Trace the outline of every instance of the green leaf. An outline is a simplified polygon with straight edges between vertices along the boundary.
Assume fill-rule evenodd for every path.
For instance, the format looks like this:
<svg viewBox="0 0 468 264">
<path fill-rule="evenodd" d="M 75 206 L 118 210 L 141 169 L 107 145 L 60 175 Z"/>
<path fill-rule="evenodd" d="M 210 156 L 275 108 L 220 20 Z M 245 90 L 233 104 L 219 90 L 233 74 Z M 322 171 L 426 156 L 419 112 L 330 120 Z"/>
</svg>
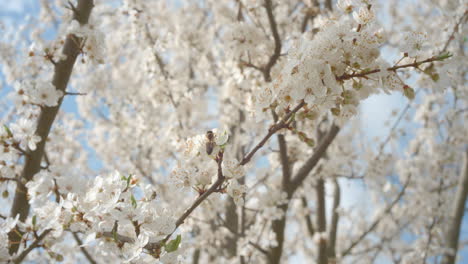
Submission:
<svg viewBox="0 0 468 264">
<path fill-rule="evenodd" d="M 131 202 L 133 207 L 136 208 L 137 206 L 137 202 L 134 196 L 132 194 L 131 196 Z"/>
<path fill-rule="evenodd" d="M 130 185 L 130 182 L 132 177 L 131 173 L 126 180 L 127 185 L 127 189 Z"/>
<path fill-rule="evenodd" d="M 32 218 L 33 229 L 35 229 L 35 227 L 37 223 L 37 217 L 35 214 Z"/>
<path fill-rule="evenodd" d="M 315 146 L 315 141 L 313 139 L 309 138 L 308 137 L 305 141 L 305 142 L 308 146 L 313 147 Z"/>
<path fill-rule="evenodd" d="M 445 52 L 443 53 L 438 56 L 437 55 L 437 60 L 444 60 L 453 56 L 454 55 L 449 52 Z"/>
<path fill-rule="evenodd" d="M 7 133 L 9 137 L 12 137 L 13 135 L 11 131 L 8 126 L 4 124 L 3 126 Z"/>
<path fill-rule="evenodd" d="M 177 250 L 181 241 L 181 236 L 180 234 L 173 240 L 172 240 L 165 245 L 165 248 L 166 252 L 173 252 Z"/>
<path fill-rule="evenodd" d="M 293 113 L 290 118 L 291 121 L 294 121 L 296 117 L 296 113 Z"/>
<path fill-rule="evenodd" d="M 118 241 L 118 235 L 117 233 L 118 229 L 118 225 L 117 220 L 114 224 L 113 228 L 112 229 L 112 234 L 114 241 Z"/>
<path fill-rule="evenodd" d="M 361 82 L 353 81 L 352 87 L 356 90 L 360 90 L 363 86 Z"/>
</svg>

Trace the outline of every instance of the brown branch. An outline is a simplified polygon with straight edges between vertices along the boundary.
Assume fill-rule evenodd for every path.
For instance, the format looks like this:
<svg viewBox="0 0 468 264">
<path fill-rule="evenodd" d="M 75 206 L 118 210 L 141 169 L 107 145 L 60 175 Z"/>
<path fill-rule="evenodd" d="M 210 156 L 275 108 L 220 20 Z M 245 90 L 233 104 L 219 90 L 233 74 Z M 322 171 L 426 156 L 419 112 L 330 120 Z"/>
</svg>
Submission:
<svg viewBox="0 0 468 264">
<path fill-rule="evenodd" d="M 442 52 L 445 52 L 447 49 L 449 45 L 454 38 L 455 33 L 458 31 L 458 28 L 461 23 L 468 18 L 468 9 L 467 11 L 466 9 L 464 14 L 455 25 L 450 36 L 449 37 L 442 50 Z"/>
<path fill-rule="evenodd" d="M 307 12 L 302 21 L 301 26 L 301 32 L 304 33 L 306 31 L 308 22 L 311 18 L 312 17 L 310 13 L 308 12 Z"/>
<path fill-rule="evenodd" d="M 279 152 L 281 165 L 282 169 L 282 181 L 283 189 L 287 189 L 291 176 L 291 165 L 288 157 L 287 146 L 286 141 L 284 135 L 278 134 L 277 136 L 279 148 Z M 273 118 L 275 123 L 278 122 L 278 117 L 275 111 L 273 109 L 272 112 Z"/>
<path fill-rule="evenodd" d="M 76 232 L 72 232 L 72 234 L 80 249 L 85 256 L 89 263 L 93 264 L 97 264 L 97 263 L 94 259 L 86 249 L 83 245 L 83 244 L 82 240 L 81 240 Z"/>
<path fill-rule="evenodd" d="M 216 161 L 218 165 L 218 175 L 217 180 L 212 186 L 196 199 L 190 207 L 177 219 L 175 223 L 176 227 L 171 234 L 167 235 L 163 240 L 156 242 L 152 243 L 148 243 L 144 248 L 151 251 L 159 250 L 164 243 L 168 240 L 177 229 L 194 210 L 209 196 L 213 193 L 217 191 L 224 181 L 225 179 L 222 170 L 223 152 L 219 152 L 217 158 L 216 156 Z M 132 243 L 135 241 L 131 238 L 119 235 L 115 235 L 110 232 L 105 232 L 103 236 L 113 237 L 117 237 L 118 240 L 122 242 L 128 242 Z"/>
<path fill-rule="evenodd" d="M 217 181 L 206 191 L 195 200 L 191 207 L 188 208 L 183 215 L 179 217 L 179 218 L 176 222 L 176 228 L 180 226 L 185 220 L 205 199 L 219 188 L 223 182 L 224 182 L 225 178 L 223 174 L 222 169 L 223 152 L 219 152 L 218 157 L 218 172 Z"/>
<path fill-rule="evenodd" d="M 340 204 L 341 197 L 341 193 L 340 186 L 337 180 L 335 178 L 334 183 L 334 192 L 332 212 L 331 220 L 331 224 L 329 234 L 328 252 L 327 253 L 329 258 L 331 259 L 335 259 L 336 257 L 336 240 L 338 228 L 339 215 L 337 211 L 338 208 Z"/>
<path fill-rule="evenodd" d="M 306 226 L 309 234 L 312 238 L 314 236 L 315 232 L 314 226 L 311 219 L 310 215 L 306 214 L 308 215 L 305 215 Z M 307 209 L 309 209 L 306 197 L 304 196 L 301 197 L 302 206 Z"/>
<path fill-rule="evenodd" d="M 192 258 L 193 261 L 191 262 L 194 264 L 199 264 L 200 262 L 200 260 L 201 250 L 197 248 L 197 249 L 194 250 Z"/>
<path fill-rule="evenodd" d="M 221 156 L 217 158 L 218 166 L 218 179 L 212 186 L 196 199 L 193 203 L 176 222 L 176 229 L 164 239 L 160 241 L 152 243 L 148 243 L 145 247 L 145 249 L 152 251 L 160 249 L 164 242 L 168 240 L 175 231 L 185 220 L 206 198 L 217 190 L 221 186 L 225 179 L 222 172 L 222 165 L 221 167 L 223 156 L 221 151 Z M 270 137 L 276 133 L 280 129 L 285 127 L 287 121 L 298 111 L 305 105 L 305 101 L 301 101 L 293 110 L 289 112 L 277 123 L 270 128 L 268 134 L 243 158 L 239 165 L 243 165 L 247 164 L 258 150 L 267 142 Z M 133 239 L 129 237 L 116 234 L 111 233 L 113 232 L 105 232 L 101 234 L 106 237 L 114 237 L 119 241 L 125 243 L 134 243 Z"/>
<path fill-rule="evenodd" d="M 395 72 L 396 70 L 404 68 L 408 68 L 412 67 L 417 68 L 421 65 L 427 63 L 438 61 L 442 61 L 446 59 L 448 57 L 440 55 L 438 56 L 434 56 L 430 58 L 420 61 L 414 61 L 416 62 L 400 65 L 396 65 L 392 67 L 387 68 L 386 70 Z M 381 72 L 381 69 L 375 69 L 373 70 L 369 70 L 358 73 L 346 74 L 346 73 L 342 75 L 338 76 L 335 77 L 337 81 L 343 81 L 348 80 L 354 78 L 365 78 L 369 75 L 374 73 Z"/>
<path fill-rule="evenodd" d="M 268 257 L 269 256 L 269 252 L 261 247 L 261 246 L 256 243 L 249 241 L 248 243 L 256 249 L 263 254 Z"/>
<path fill-rule="evenodd" d="M 82 96 L 87 95 L 86 93 L 72 92 L 65 92 L 65 95 L 74 96 Z"/>
<path fill-rule="evenodd" d="M 317 230 L 320 234 L 326 232 L 326 216 L 325 193 L 325 187 L 324 183 L 325 183 L 323 178 L 319 178 L 316 185 L 317 207 L 316 221 L 317 223 Z M 327 247 L 327 240 L 321 238 L 319 241 L 318 249 L 317 264 L 328 264 Z"/>
<path fill-rule="evenodd" d="M 273 264 L 277 264 L 281 263 L 281 258 L 283 251 L 283 245 L 285 236 L 284 233 L 286 225 L 286 216 L 289 205 L 290 204 L 286 203 L 279 206 L 277 207 L 283 212 L 283 216 L 279 219 L 272 222 L 272 229 L 273 231 L 276 235 L 277 245 L 274 247 L 270 248 L 269 255 L 269 262 L 267 263 Z"/>
<path fill-rule="evenodd" d="M 0 177 L 0 182 L 7 181 L 13 181 L 18 182 L 18 179 L 16 178 L 4 177 Z"/>
<path fill-rule="evenodd" d="M 240 165 L 244 165 L 248 163 L 254 155 L 268 140 L 274 134 L 281 129 L 286 127 L 286 124 L 290 117 L 297 112 L 304 106 L 307 104 L 303 101 L 301 101 L 293 110 L 289 112 L 278 122 L 272 126 L 270 128 L 267 135 L 246 155 L 244 157 L 240 163 L 238 164 Z"/>
<path fill-rule="evenodd" d="M 333 11 L 332 0 L 326 0 L 325 5 L 325 6 L 329 11 Z"/>
<path fill-rule="evenodd" d="M 268 19 L 273 36 L 275 46 L 273 55 L 270 58 L 267 64 L 264 66 L 263 71 L 264 77 L 267 82 L 271 82 L 271 69 L 275 64 L 279 58 L 280 57 L 281 49 L 281 40 L 278 31 L 277 24 L 274 17 L 273 12 L 272 0 L 265 0 L 265 8 L 267 12 Z"/>
<path fill-rule="evenodd" d="M 460 234 L 461 225 L 462 221 L 465 211 L 465 206 L 468 195 L 468 148 L 464 154 L 464 161 L 463 168 L 460 174 L 458 188 L 456 193 L 454 206 L 451 213 L 451 223 L 447 225 L 448 229 L 445 234 L 446 247 L 453 249 L 453 254 L 446 253 L 443 258 L 442 263 L 445 264 L 454 264 L 456 259 L 457 253 Z"/>
<path fill-rule="evenodd" d="M 14 259 L 13 258 L 13 263 L 17 264 L 22 262 L 30 252 L 34 249 L 41 246 L 38 244 L 53 230 L 51 229 L 46 229 L 42 234 L 38 236 L 34 242 L 30 244 L 28 248 L 27 248 L 22 252 Z"/>
<path fill-rule="evenodd" d="M 149 30 L 148 24 L 145 24 L 145 32 L 148 39 L 149 39 L 152 46 L 151 49 L 153 50 L 153 54 L 155 58 L 159 68 L 165 79 L 169 79 L 169 75 L 165 68 L 165 65 L 162 59 L 159 55 L 154 49 L 154 44 L 155 46 L 156 42 L 152 36 Z"/>
<path fill-rule="evenodd" d="M 63 96 L 58 102 L 57 106 L 51 107 L 43 106 L 41 110 L 35 134 L 41 137 L 41 141 L 37 143 L 37 148 L 29 153 L 25 158 L 25 164 L 21 176 L 22 181 L 17 183 L 13 205 L 11 209 L 11 217 L 15 217 L 19 214 L 19 220 L 23 221 L 28 217 L 30 206 L 28 202 L 26 183 L 31 180 L 34 175 L 40 171 L 41 167 L 41 161 L 43 157 L 46 142 L 53 123 L 56 117 L 63 100 Z M 66 39 L 62 52 L 67 57 L 57 62 L 54 68 L 53 85 L 60 91 L 65 92 L 69 80 L 77 57 L 80 53 L 80 45 L 82 40 L 71 34 L 69 34 Z M 92 9 L 94 5 L 92 0 L 79 0 L 77 7 L 73 9 L 74 15 L 73 19 L 78 21 L 82 25 L 87 23 Z M 10 254 L 17 252 L 21 238 L 21 234 L 16 232 L 9 232 L 9 238 L 11 245 L 9 249 Z"/>
<path fill-rule="evenodd" d="M 333 141 L 338 133 L 340 129 L 337 125 L 333 124 L 328 132 L 315 150 L 313 154 L 304 164 L 299 170 L 294 177 L 291 182 L 290 191 L 292 195 L 295 191 L 302 183 L 308 175 L 312 169 L 316 166 L 318 162 L 324 155 L 326 151 L 329 146 Z"/>
</svg>

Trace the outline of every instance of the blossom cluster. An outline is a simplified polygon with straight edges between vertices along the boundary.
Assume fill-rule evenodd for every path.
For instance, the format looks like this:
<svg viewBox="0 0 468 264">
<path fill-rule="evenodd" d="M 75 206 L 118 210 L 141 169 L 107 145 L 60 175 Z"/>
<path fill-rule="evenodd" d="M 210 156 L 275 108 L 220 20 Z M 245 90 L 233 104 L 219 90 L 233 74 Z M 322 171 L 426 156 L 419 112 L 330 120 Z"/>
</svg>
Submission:
<svg viewBox="0 0 468 264">
<path fill-rule="evenodd" d="M 218 168 L 216 159 L 220 153 L 224 152 L 229 137 L 227 131 L 223 130 L 214 129 L 205 134 L 201 134 L 188 139 L 185 142 L 183 159 L 179 161 L 179 163 L 172 173 L 172 177 L 180 187 L 185 187 L 194 188 L 201 193 L 208 188 L 211 184 L 215 182 L 218 176 Z M 222 168 L 223 177 L 228 178 L 226 189 L 227 193 L 232 197 L 237 204 L 243 204 L 242 197 L 246 190 L 245 186 L 238 183 L 237 179 L 246 175 L 244 169 L 235 158 L 229 158 L 229 152 L 226 156 L 223 153 Z"/>
<path fill-rule="evenodd" d="M 391 66 L 381 58 L 379 48 L 385 40 L 384 34 L 375 20 L 375 15 L 372 6 L 366 1 L 359 1 L 353 4 L 347 4 L 341 1 L 342 10 L 345 14 L 339 17 L 332 17 L 320 24 L 320 31 L 313 36 L 304 34 L 298 42 L 288 53 L 287 60 L 283 62 L 281 72 L 274 78 L 274 82 L 270 87 L 260 88 L 255 98 L 257 119 L 261 119 L 268 113 L 271 106 L 277 106 L 281 109 L 293 108 L 303 100 L 309 109 L 316 111 L 320 114 L 329 111 L 336 116 L 346 118 L 355 115 L 360 101 L 366 98 L 371 94 L 379 92 L 378 86 L 385 91 L 392 90 L 404 91 L 406 87 L 394 71 L 386 70 Z M 375 70 L 371 78 L 361 78 L 359 74 L 364 75 L 371 70 Z M 418 49 L 418 45 L 414 44 L 411 49 Z"/>
<path fill-rule="evenodd" d="M 23 103 L 29 103 L 38 105 L 51 107 L 57 105 L 59 100 L 63 97 L 64 93 L 56 88 L 50 81 L 40 80 L 29 80 L 17 84 L 15 88 L 17 92 L 17 94 L 21 96 Z"/>
<path fill-rule="evenodd" d="M 135 176 L 124 176 L 117 172 L 106 175 L 98 176 L 91 181 L 68 184 L 64 181 L 71 179 L 51 172 L 43 171 L 35 176 L 33 180 L 27 183 L 28 193 L 31 198 L 31 203 L 35 205 L 32 213 L 33 217 L 20 225 L 22 230 L 33 230 L 40 233 L 51 229 L 51 235 L 46 239 L 50 244 L 64 236 L 65 231 L 80 233 L 85 236 L 84 247 L 95 245 L 109 250 L 108 254 L 122 255 L 126 261 L 139 261 L 143 263 L 154 262 L 154 258 L 149 255 L 143 254 L 146 246 L 150 243 L 159 243 L 175 231 L 175 216 L 156 199 L 158 193 L 149 185 L 140 184 Z M 163 250 L 157 256 L 164 263 L 176 263 L 177 255 L 173 250 Z M 55 196 L 59 203 L 50 201 Z M 51 168 L 52 171 L 59 171 L 59 168 Z"/>
<path fill-rule="evenodd" d="M 104 34 L 99 29 L 99 28 L 92 24 L 81 25 L 77 20 L 72 20 L 67 30 L 67 34 L 72 34 L 82 39 L 82 45 L 81 52 L 95 65 L 104 63 L 104 46 L 101 44 L 104 43 Z"/>
</svg>

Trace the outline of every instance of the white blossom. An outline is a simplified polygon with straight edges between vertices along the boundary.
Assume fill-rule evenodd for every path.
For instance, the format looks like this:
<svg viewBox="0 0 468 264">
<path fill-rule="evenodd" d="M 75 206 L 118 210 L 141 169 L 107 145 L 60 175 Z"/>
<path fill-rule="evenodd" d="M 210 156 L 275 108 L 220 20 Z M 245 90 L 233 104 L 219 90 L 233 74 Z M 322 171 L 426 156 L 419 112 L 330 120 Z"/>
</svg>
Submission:
<svg viewBox="0 0 468 264">
<path fill-rule="evenodd" d="M 231 196 L 236 204 L 236 205 L 241 206 L 245 203 L 244 202 L 243 196 L 246 191 L 246 186 L 242 185 L 239 184 L 237 180 L 231 180 L 229 184 L 227 189 L 227 193 Z"/>
</svg>

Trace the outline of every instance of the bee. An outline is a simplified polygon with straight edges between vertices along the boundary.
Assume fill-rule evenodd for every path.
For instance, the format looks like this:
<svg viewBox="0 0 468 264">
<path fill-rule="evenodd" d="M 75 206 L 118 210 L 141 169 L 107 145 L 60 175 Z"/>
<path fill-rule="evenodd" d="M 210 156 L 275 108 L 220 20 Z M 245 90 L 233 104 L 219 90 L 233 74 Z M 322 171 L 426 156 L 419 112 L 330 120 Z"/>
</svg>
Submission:
<svg viewBox="0 0 468 264">
<path fill-rule="evenodd" d="M 214 137 L 214 133 L 211 131 L 207 131 L 206 136 L 207 141 L 206 144 L 206 151 L 208 155 L 211 155 L 215 146 Z"/>
</svg>

